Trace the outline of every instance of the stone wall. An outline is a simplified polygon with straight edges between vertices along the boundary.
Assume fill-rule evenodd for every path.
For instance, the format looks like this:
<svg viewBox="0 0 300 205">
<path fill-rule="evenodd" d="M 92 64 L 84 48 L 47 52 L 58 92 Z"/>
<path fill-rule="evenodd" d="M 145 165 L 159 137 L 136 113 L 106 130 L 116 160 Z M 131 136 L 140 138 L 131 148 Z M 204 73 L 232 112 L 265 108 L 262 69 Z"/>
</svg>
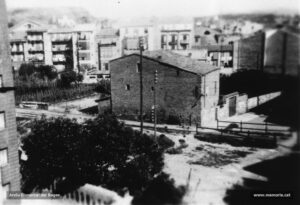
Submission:
<svg viewBox="0 0 300 205">
<path fill-rule="evenodd" d="M 223 102 L 217 107 L 217 116 L 219 120 L 224 119 L 229 117 L 229 98 L 234 97 L 236 97 L 237 101 L 236 106 L 236 114 L 241 114 L 245 113 L 249 110 L 269 101 L 281 95 L 281 92 L 273 92 L 275 93 L 271 93 L 263 95 L 250 98 L 249 99 L 247 94 L 241 94 L 235 93 L 228 95 L 223 98 Z"/>
</svg>

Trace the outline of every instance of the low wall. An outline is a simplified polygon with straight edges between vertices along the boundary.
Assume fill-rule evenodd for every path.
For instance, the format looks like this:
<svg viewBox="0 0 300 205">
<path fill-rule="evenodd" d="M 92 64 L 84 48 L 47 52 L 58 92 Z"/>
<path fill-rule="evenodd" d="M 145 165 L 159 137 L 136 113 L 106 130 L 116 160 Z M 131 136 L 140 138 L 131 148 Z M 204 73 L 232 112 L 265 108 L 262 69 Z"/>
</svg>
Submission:
<svg viewBox="0 0 300 205">
<path fill-rule="evenodd" d="M 217 108 L 217 115 L 218 119 L 222 119 L 230 117 L 229 116 L 229 99 L 232 97 L 236 97 L 236 114 L 241 114 L 245 113 L 249 110 L 265 103 L 281 95 L 281 92 L 275 92 L 267 94 L 250 98 L 249 99 L 247 94 L 243 94 L 241 95 L 238 93 L 234 93 L 224 96 L 222 102 Z"/>
</svg>

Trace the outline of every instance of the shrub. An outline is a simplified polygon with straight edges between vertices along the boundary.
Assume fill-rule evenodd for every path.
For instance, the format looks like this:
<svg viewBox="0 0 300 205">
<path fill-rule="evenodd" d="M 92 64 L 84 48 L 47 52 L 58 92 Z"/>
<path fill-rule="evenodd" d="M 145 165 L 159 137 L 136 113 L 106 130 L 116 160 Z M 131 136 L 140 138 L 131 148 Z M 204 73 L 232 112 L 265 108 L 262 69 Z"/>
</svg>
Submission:
<svg viewBox="0 0 300 205">
<path fill-rule="evenodd" d="M 174 146 L 175 144 L 172 140 L 165 136 L 166 135 L 161 134 L 158 138 L 158 142 L 159 146 L 163 148 L 163 149 L 167 149 Z"/>
<path fill-rule="evenodd" d="M 167 120 L 167 124 L 178 125 L 182 124 L 181 123 L 181 121 L 179 117 L 174 115 L 169 115 Z"/>
</svg>

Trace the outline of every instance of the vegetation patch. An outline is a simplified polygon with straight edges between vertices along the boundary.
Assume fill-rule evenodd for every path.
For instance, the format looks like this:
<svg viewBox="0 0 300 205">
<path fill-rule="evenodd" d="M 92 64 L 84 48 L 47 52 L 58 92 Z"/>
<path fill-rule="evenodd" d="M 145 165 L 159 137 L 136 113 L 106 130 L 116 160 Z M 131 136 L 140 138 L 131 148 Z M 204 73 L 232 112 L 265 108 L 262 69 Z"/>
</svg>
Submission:
<svg viewBox="0 0 300 205">
<path fill-rule="evenodd" d="M 207 150 L 206 148 L 202 146 L 195 147 L 197 148 L 195 149 L 199 151 L 204 151 L 204 156 L 197 160 L 192 160 L 188 161 L 189 164 L 193 164 L 206 166 L 211 167 L 219 167 L 224 166 L 229 164 L 238 162 L 238 159 L 241 158 L 245 157 L 249 154 L 251 153 L 251 152 L 236 150 L 225 150 L 224 153 L 222 153 L 214 151 Z"/>
</svg>

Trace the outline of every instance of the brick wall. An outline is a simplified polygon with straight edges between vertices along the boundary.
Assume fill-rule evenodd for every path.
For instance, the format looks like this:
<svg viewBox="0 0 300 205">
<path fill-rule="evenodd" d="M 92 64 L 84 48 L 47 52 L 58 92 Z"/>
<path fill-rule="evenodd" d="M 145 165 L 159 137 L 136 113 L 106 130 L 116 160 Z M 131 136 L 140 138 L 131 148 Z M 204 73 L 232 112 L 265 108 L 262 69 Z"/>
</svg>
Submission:
<svg viewBox="0 0 300 205">
<path fill-rule="evenodd" d="M 234 43 L 234 68 L 237 69 L 258 70 L 262 69 L 263 64 L 264 46 L 264 33 L 258 33 L 253 36 L 246 38 L 240 40 Z"/>
<path fill-rule="evenodd" d="M 204 93 L 203 84 L 203 78 L 195 74 L 174 68 L 146 58 L 143 58 L 143 80 L 144 90 L 143 94 L 144 98 L 144 112 L 150 114 L 153 103 L 153 92 L 151 88 L 154 86 L 154 73 L 156 69 L 158 72 L 158 82 L 156 92 L 158 108 L 158 117 L 161 118 L 167 119 L 169 115 L 179 116 L 186 123 L 194 123 L 200 121 L 201 110 L 201 106 L 203 99 L 200 95 Z M 112 108 L 116 114 L 125 114 L 139 116 L 140 98 L 140 74 L 138 73 L 136 64 L 139 60 L 139 55 L 132 55 L 110 62 L 111 76 Z M 217 79 L 217 87 L 219 82 L 217 77 L 220 73 L 216 72 L 212 73 L 206 83 L 209 89 L 214 89 L 214 85 L 209 84 L 214 83 L 213 79 Z M 210 105 L 213 99 L 219 98 L 211 95 L 218 95 L 218 87 L 216 94 L 210 94 L 205 102 L 208 110 L 212 107 Z M 130 85 L 130 90 L 125 89 L 126 85 Z"/>
<path fill-rule="evenodd" d="M 6 92 L 0 92 L 0 111 L 5 111 L 5 117 L 6 125 L 5 129 L 0 131 L 0 149 L 8 148 L 8 165 L 2 168 L 1 167 L 2 185 L 9 183 L 10 185 L 10 189 L 16 191 L 20 189 L 19 159 L 18 156 L 18 142 L 16 128 L 15 102 L 14 97 L 14 91 L 8 91 Z M 0 73 L 3 77 L 3 87 L 13 87 L 13 77 L 10 56 L 10 50 L 8 38 L 8 33 L 7 20 L 6 9 L 5 5 L 4 0 L 0 0 Z"/>
</svg>

